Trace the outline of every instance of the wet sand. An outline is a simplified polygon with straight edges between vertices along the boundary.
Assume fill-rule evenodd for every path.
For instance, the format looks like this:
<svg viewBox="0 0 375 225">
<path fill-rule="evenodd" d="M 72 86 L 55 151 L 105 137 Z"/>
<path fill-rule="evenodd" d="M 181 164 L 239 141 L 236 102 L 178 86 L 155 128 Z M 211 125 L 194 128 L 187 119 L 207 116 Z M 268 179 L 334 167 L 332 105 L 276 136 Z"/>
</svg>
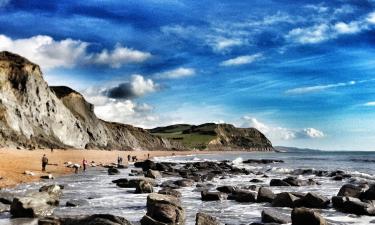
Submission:
<svg viewBox="0 0 375 225">
<path fill-rule="evenodd" d="M 55 177 L 72 173 L 74 172 L 74 170 L 65 166 L 64 162 L 69 162 L 81 164 L 84 157 L 89 163 L 93 160 L 96 164 L 103 163 L 103 164 L 116 162 L 119 155 L 124 158 L 123 159 L 124 164 L 127 164 L 127 155 L 137 156 L 138 160 L 143 160 L 147 158 L 147 154 L 149 153 L 151 158 L 158 156 L 170 156 L 173 154 L 177 155 L 200 154 L 214 153 L 215 152 L 199 151 L 124 151 L 84 150 L 55 150 L 52 152 L 49 150 L 28 150 L 6 149 L 0 149 L 0 178 L 0 187 L 10 187 L 22 183 L 35 181 L 39 180 L 41 175 L 45 175 L 50 173 Z M 49 160 L 49 164 L 57 164 L 55 165 L 47 165 L 46 173 L 42 172 L 41 161 L 43 154 L 46 154 Z M 23 171 L 30 171 L 36 174 L 35 176 L 25 175 Z"/>
</svg>

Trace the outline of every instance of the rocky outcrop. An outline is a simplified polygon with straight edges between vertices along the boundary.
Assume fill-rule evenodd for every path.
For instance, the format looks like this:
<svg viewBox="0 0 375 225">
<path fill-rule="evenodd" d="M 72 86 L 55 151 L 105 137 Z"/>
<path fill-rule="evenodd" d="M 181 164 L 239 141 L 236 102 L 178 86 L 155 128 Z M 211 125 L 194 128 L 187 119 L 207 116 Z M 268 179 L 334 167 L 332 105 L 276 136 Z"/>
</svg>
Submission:
<svg viewBox="0 0 375 225">
<path fill-rule="evenodd" d="M 128 125 L 103 121 L 96 117 L 93 105 L 87 102 L 81 94 L 67 87 L 49 87 L 45 80 L 39 66 L 18 55 L 7 52 L 0 52 L 0 146 L 27 148 L 75 148 L 135 150 L 155 150 L 170 149 L 173 147 L 168 140 L 152 135 L 146 130 Z"/>
</svg>

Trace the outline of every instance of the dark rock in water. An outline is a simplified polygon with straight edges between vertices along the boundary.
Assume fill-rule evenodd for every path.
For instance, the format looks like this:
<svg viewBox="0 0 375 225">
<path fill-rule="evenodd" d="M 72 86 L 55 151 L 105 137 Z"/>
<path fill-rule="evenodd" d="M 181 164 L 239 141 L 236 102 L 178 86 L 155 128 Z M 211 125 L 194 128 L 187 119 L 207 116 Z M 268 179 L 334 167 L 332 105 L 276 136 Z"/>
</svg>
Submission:
<svg viewBox="0 0 375 225">
<path fill-rule="evenodd" d="M 133 224 L 124 218 L 108 214 L 93 214 L 95 215 L 73 217 L 61 218 L 59 219 L 60 225 L 131 225 Z"/>
<path fill-rule="evenodd" d="M 227 199 L 227 194 L 219 192 L 214 192 L 202 191 L 201 194 L 201 200 L 204 201 L 219 201 Z"/>
<path fill-rule="evenodd" d="M 142 168 L 143 171 L 147 171 L 151 169 L 152 170 L 156 170 L 156 163 L 150 160 L 144 160 L 146 161 L 136 162 L 135 161 L 134 166 L 137 168 Z"/>
<path fill-rule="evenodd" d="M 160 186 L 164 188 L 168 188 L 177 189 L 181 187 L 177 185 L 176 185 L 174 181 L 172 180 L 166 180 L 168 181 L 164 181 Z"/>
<path fill-rule="evenodd" d="M 56 217 L 52 217 L 53 216 L 49 217 L 45 217 L 38 219 L 38 225 L 61 225 L 60 218 Z"/>
<path fill-rule="evenodd" d="M 69 200 L 66 202 L 66 206 L 69 207 L 74 207 L 87 205 L 90 203 L 87 200 L 83 199 L 71 199 L 73 200 Z"/>
<path fill-rule="evenodd" d="M 290 184 L 282 180 L 278 179 L 272 179 L 270 182 L 270 186 L 291 186 Z"/>
<path fill-rule="evenodd" d="M 312 169 L 297 169 L 292 172 L 294 175 L 312 175 L 314 174 L 314 170 Z"/>
<path fill-rule="evenodd" d="M 139 182 L 138 183 L 136 187 L 135 193 L 150 193 L 154 192 L 153 187 L 154 186 L 150 183 L 144 180 L 143 180 Z"/>
<path fill-rule="evenodd" d="M 262 183 L 263 181 L 259 179 L 255 179 L 257 178 L 250 180 L 251 183 Z"/>
<path fill-rule="evenodd" d="M 235 201 L 240 202 L 256 202 L 256 199 L 257 193 L 252 191 L 244 190 L 237 190 L 233 193 L 235 200 Z"/>
<path fill-rule="evenodd" d="M 282 192 L 282 193 L 277 194 L 273 201 L 272 202 L 272 206 L 275 207 L 286 207 L 293 208 L 296 206 L 296 202 L 299 198 L 290 193 L 286 192 Z"/>
<path fill-rule="evenodd" d="M 308 193 L 301 199 L 302 205 L 303 207 L 312 208 L 321 208 L 319 209 L 327 208 L 330 202 L 331 201 L 327 198 L 323 196 L 319 195 L 315 193 Z"/>
<path fill-rule="evenodd" d="M 234 192 L 237 188 L 232 186 L 221 186 L 216 188 L 217 191 L 229 194 Z"/>
<path fill-rule="evenodd" d="M 330 177 L 341 176 L 345 175 L 345 172 L 341 170 L 337 170 L 332 172 L 329 174 Z"/>
<path fill-rule="evenodd" d="M 360 187 L 356 185 L 350 184 L 344 184 L 340 189 L 337 195 L 338 196 L 342 196 L 358 198 L 361 196 L 363 189 Z"/>
<path fill-rule="evenodd" d="M 339 175 L 335 176 L 331 179 L 335 181 L 339 181 L 343 180 L 343 176 Z"/>
<path fill-rule="evenodd" d="M 257 202 L 267 202 L 272 203 L 272 202 L 274 199 L 276 195 L 273 193 L 271 189 L 264 187 L 260 187 L 258 191 L 257 200 Z"/>
<path fill-rule="evenodd" d="M 174 189 L 168 188 L 164 188 L 158 191 L 159 194 L 161 194 L 175 196 L 173 197 L 180 198 L 182 196 L 180 192 Z"/>
<path fill-rule="evenodd" d="M 254 222 L 249 225 L 281 225 L 278 223 L 264 223 L 258 222 Z"/>
<path fill-rule="evenodd" d="M 292 225 L 327 225 L 327 223 L 325 219 L 318 213 L 312 210 L 304 208 L 294 208 L 291 215 L 292 223 Z"/>
<path fill-rule="evenodd" d="M 120 171 L 118 169 L 114 168 L 108 168 L 108 175 L 115 175 L 120 174 Z"/>
<path fill-rule="evenodd" d="M 257 160 L 259 159 L 250 159 L 243 161 L 243 163 L 247 163 L 260 164 L 267 164 L 278 163 L 282 163 L 285 161 L 281 160 L 267 159 L 263 159 Z"/>
<path fill-rule="evenodd" d="M 47 192 L 34 192 L 36 193 L 31 193 L 24 197 L 18 197 L 14 198 L 11 207 L 10 211 L 13 217 L 33 217 L 48 216 L 53 213 L 54 206 L 57 206 L 59 203 L 59 199 L 57 195 L 51 194 Z"/>
<path fill-rule="evenodd" d="M 162 176 L 160 172 L 155 170 L 149 170 L 145 173 L 145 177 L 148 177 L 154 179 L 158 179 L 162 178 Z"/>
<path fill-rule="evenodd" d="M 272 209 L 264 209 L 262 212 L 261 216 L 262 218 L 262 222 L 267 223 L 271 223 L 284 224 L 292 222 L 290 216 L 282 213 L 276 210 Z"/>
<path fill-rule="evenodd" d="M 163 224 L 176 225 L 185 224 L 185 212 L 181 205 L 179 199 L 169 195 L 165 195 L 153 193 L 147 197 L 147 212 L 145 216 L 141 220 L 141 225 L 159 225 Z"/>
<path fill-rule="evenodd" d="M 173 183 L 181 187 L 190 187 L 194 185 L 194 180 L 188 179 L 182 179 L 180 180 L 173 181 L 175 182 Z"/>
<path fill-rule="evenodd" d="M 220 225 L 220 223 L 216 218 L 204 213 L 197 213 L 196 216 L 196 221 L 195 225 Z"/>
<path fill-rule="evenodd" d="M 118 167 L 116 168 L 121 169 L 127 169 L 128 167 L 128 166 L 120 164 L 116 166 Z"/>
<path fill-rule="evenodd" d="M 362 199 L 371 200 L 375 200 L 375 184 L 374 184 L 370 186 L 370 188 L 360 195 L 361 200 Z"/>
<path fill-rule="evenodd" d="M 358 215 L 375 215 L 375 209 L 373 204 L 365 202 L 362 202 L 360 199 L 351 197 L 334 196 L 333 198 L 332 196 L 332 201 L 333 207 L 341 211 L 346 213 L 350 213 Z"/>
<path fill-rule="evenodd" d="M 303 186 L 312 185 L 316 185 L 319 184 L 312 179 L 308 179 L 306 182 L 306 180 L 302 180 L 295 177 L 288 177 L 282 180 L 283 181 L 287 183 L 291 186 Z"/>
<path fill-rule="evenodd" d="M 137 188 L 137 187 L 141 181 L 145 181 L 151 184 L 153 185 L 151 186 L 156 186 L 157 184 L 155 180 L 151 178 L 146 178 L 147 177 L 143 178 L 137 178 L 131 179 L 123 178 L 111 181 L 114 183 L 119 187 L 124 188 Z"/>
<path fill-rule="evenodd" d="M 0 195 L 0 203 L 6 204 L 10 205 L 12 203 L 13 199 L 15 196 L 15 194 L 8 192 L 1 192 Z"/>
</svg>

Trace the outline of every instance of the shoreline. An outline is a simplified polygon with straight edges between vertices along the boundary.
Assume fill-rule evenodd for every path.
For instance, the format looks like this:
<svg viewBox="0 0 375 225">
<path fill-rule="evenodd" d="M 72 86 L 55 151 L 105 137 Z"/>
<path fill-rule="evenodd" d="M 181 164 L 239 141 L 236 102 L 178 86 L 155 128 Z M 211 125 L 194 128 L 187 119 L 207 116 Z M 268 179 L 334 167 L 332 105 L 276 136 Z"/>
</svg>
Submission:
<svg viewBox="0 0 375 225">
<path fill-rule="evenodd" d="M 35 182 L 41 180 L 40 176 L 45 175 L 52 174 L 55 178 L 64 175 L 74 174 L 74 168 L 67 168 L 64 164 L 64 162 L 70 162 L 82 165 L 83 157 L 90 163 L 94 161 L 96 165 L 103 164 L 113 163 L 117 161 L 117 157 L 121 156 L 125 165 L 128 163 L 127 160 L 127 155 L 137 156 L 138 162 L 147 159 L 147 155 L 150 154 L 150 159 L 157 157 L 164 157 L 173 155 L 178 156 L 209 154 L 222 154 L 248 152 L 253 152 L 251 151 L 171 151 L 123 151 L 113 150 L 109 151 L 103 150 L 89 150 L 67 149 L 54 149 L 52 153 L 49 149 L 24 150 L 4 148 L 0 148 L 0 178 L 0 188 L 11 188 L 23 183 Z M 43 154 L 46 154 L 49 160 L 49 164 L 55 164 L 53 165 L 47 165 L 46 172 L 42 172 L 41 161 Z M 34 173 L 34 176 L 24 174 L 25 170 Z M 255 154 L 258 151 L 254 151 Z"/>
</svg>

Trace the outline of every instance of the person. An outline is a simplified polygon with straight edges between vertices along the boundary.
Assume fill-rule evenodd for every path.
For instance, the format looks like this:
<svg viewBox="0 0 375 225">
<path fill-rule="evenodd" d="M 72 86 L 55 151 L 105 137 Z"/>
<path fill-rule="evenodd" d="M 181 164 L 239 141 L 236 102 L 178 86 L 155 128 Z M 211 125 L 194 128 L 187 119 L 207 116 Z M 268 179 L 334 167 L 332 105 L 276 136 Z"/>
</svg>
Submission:
<svg viewBox="0 0 375 225">
<path fill-rule="evenodd" d="M 87 160 L 84 158 L 82 162 L 83 167 L 83 171 L 86 171 L 87 164 Z"/>
<path fill-rule="evenodd" d="M 53 148 L 49 149 L 51 150 L 51 153 L 53 153 Z"/>
<path fill-rule="evenodd" d="M 135 162 L 136 158 L 136 156 L 132 156 L 132 161 Z"/>
<path fill-rule="evenodd" d="M 120 165 L 121 159 L 121 157 L 119 155 L 117 159 L 118 165 Z"/>
<path fill-rule="evenodd" d="M 127 158 L 128 158 L 128 162 L 132 161 L 131 160 L 131 155 L 128 155 Z"/>
<path fill-rule="evenodd" d="M 46 171 L 46 167 L 48 163 L 48 159 L 45 154 L 44 154 L 42 158 L 42 170 L 43 172 Z"/>
<path fill-rule="evenodd" d="M 150 159 L 150 153 L 147 154 L 147 159 Z"/>
</svg>

